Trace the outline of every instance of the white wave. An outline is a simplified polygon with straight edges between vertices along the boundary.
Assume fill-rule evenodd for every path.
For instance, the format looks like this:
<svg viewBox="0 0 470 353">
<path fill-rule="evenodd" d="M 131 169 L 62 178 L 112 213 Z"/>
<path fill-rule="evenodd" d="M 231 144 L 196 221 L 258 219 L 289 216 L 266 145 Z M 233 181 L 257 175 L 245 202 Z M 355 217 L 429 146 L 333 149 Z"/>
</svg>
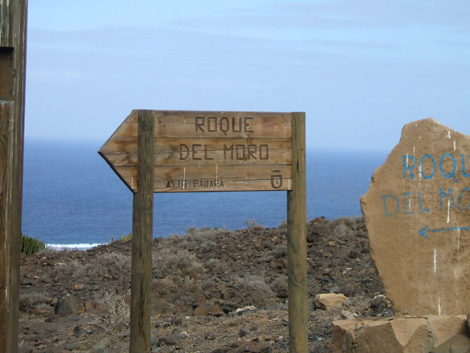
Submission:
<svg viewBox="0 0 470 353">
<path fill-rule="evenodd" d="M 91 248 L 96 246 L 103 245 L 103 243 L 83 243 L 79 244 L 46 244 L 46 248 L 48 249 L 55 250 L 87 250 Z"/>
</svg>

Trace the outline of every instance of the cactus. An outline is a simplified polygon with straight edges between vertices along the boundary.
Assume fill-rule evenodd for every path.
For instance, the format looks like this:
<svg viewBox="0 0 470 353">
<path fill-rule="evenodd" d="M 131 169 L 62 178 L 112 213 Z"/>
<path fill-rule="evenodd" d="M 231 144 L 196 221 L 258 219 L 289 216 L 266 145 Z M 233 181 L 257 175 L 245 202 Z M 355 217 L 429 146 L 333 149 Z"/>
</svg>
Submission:
<svg viewBox="0 0 470 353">
<path fill-rule="evenodd" d="M 45 243 L 39 240 L 29 236 L 22 234 L 21 241 L 21 252 L 26 254 L 27 255 L 35 254 L 36 253 L 40 251 L 45 249 Z"/>
</svg>

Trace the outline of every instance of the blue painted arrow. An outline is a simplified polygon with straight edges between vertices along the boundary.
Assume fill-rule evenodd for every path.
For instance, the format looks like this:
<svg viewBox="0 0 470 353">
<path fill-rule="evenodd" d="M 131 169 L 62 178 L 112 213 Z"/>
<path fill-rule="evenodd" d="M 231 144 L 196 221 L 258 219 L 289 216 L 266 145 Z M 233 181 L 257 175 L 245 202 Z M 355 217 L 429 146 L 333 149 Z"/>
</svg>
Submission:
<svg viewBox="0 0 470 353">
<path fill-rule="evenodd" d="M 420 230 L 419 233 L 422 236 L 427 239 L 429 238 L 428 234 L 426 233 L 431 232 L 433 233 L 438 232 L 452 231 L 459 230 L 463 230 L 470 231 L 470 227 L 455 227 L 445 228 L 433 229 L 429 230 L 428 227 L 429 226 L 426 226 Z"/>
</svg>

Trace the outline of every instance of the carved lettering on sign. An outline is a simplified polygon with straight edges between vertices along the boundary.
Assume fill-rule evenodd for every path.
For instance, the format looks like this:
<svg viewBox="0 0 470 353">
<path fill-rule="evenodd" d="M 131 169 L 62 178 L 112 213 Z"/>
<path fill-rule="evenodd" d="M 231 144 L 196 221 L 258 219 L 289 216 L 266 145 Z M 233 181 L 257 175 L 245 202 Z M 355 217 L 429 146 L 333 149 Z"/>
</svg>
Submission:
<svg viewBox="0 0 470 353">
<path fill-rule="evenodd" d="M 236 160 L 240 161 L 253 160 L 269 160 L 269 146 L 265 144 L 258 145 L 254 144 L 250 144 L 246 145 L 242 144 L 229 145 L 223 144 L 223 160 Z M 205 144 L 193 144 L 188 146 L 187 144 L 179 144 L 179 160 L 214 160 L 214 153 L 220 150 L 220 146 L 212 146 Z"/>
<path fill-rule="evenodd" d="M 204 189 L 217 189 L 226 187 L 226 183 L 224 183 L 224 180 L 210 179 L 195 179 L 190 182 L 186 180 L 182 179 L 183 180 L 168 180 L 166 184 L 166 188 L 173 189 L 183 189 L 181 190 L 190 189 L 197 189 L 195 188 Z"/>
<path fill-rule="evenodd" d="M 214 158 L 210 157 L 210 151 L 207 145 L 196 144 L 192 144 L 191 147 L 190 147 L 185 144 L 180 144 L 179 151 L 179 159 L 182 160 L 190 159 L 195 160 L 214 160 Z"/>
<path fill-rule="evenodd" d="M 257 160 L 265 160 L 269 159 L 269 147 L 267 144 L 257 145 L 251 145 L 253 144 L 247 145 L 239 144 L 233 145 L 233 144 L 229 146 L 225 144 L 223 148 L 224 154 L 224 159 L 237 160 L 248 160 L 252 159 Z"/>
<path fill-rule="evenodd" d="M 251 130 L 250 123 L 253 119 L 253 117 L 230 117 L 232 118 L 226 117 L 210 117 L 200 116 L 195 118 L 195 132 L 201 132 L 216 133 L 220 131 L 221 132 L 226 135 L 229 132 L 239 132 L 252 133 L 255 131 Z"/>
</svg>

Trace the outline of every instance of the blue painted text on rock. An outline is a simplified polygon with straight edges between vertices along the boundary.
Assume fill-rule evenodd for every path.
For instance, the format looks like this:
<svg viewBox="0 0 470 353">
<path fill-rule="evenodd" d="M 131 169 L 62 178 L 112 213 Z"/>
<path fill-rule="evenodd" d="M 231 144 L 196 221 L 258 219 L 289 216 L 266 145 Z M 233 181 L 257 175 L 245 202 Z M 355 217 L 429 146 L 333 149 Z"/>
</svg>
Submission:
<svg viewBox="0 0 470 353">
<path fill-rule="evenodd" d="M 381 196 L 383 207 L 383 217 L 391 217 L 398 214 L 406 215 L 421 214 L 437 211 L 443 211 L 447 212 L 458 209 L 463 210 L 470 210 L 470 186 L 465 186 L 470 184 L 470 155 L 460 154 L 444 153 L 440 155 L 425 154 L 418 156 L 408 154 L 401 156 L 402 164 L 402 172 L 403 180 L 407 181 L 407 185 L 416 186 L 416 188 L 407 188 L 411 191 L 394 194 L 387 194 Z M 443 186 L 433 189 L 429 187 L 424 188 L 425 183 L 429 183 L 433 180 L 438 181 L 435 179 L 447 180 L 452 183 L 451 187 Z M 423 189 L 432 191 L 424 193 Z"/>
</svg>

